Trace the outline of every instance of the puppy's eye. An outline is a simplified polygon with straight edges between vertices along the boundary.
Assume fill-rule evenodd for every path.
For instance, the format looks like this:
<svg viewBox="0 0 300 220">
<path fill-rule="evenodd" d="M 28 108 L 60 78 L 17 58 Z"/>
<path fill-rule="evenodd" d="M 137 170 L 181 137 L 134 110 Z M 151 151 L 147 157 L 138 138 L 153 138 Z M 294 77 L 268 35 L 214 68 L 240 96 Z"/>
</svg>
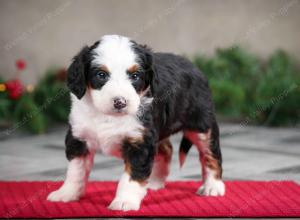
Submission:
<svg viewBox="0 0 300 220">
<path fill-rule="evenodd" d="M 136 81 L 140 79 L 140 73 L 138 72 L 134 72 L 136 73 L 132 73 L 130 76 L 130 77 L 132 81 Z"/>
<path fill-rule="evenodd" d="M 105 71 L 101 71 L 96 73 L 96 77 L 102 80 L 104 80 L 108 78 L 108 73 L 104 72 Z"/>
</svg>

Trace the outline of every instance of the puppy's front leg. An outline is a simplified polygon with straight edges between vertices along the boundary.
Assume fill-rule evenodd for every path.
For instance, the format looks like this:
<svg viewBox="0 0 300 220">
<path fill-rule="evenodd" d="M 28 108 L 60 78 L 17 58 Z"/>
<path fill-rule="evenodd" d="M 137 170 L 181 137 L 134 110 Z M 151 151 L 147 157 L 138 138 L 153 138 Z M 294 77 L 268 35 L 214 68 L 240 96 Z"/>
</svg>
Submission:
<svg viewBox="0 0 300 220">
<path fill-rule="evenodd" d="M 60 202 L 58 201 L 67 202 L 72 201 L 80 199 L 80 197 L 84 195 L 87 181 L 93 162 L 95 152 L 87 149 L 86 143 L 72 136 L 71 130 L 70 129 L 66 137 L 66 155 L 69 160 L 68 168 L 67 171 L 66 178 L 63 184 L 58 190 L 54 191 L 48 195 L 47 200 L 55 202 Z"/>
<path fill-rule="evenodd" d="M 146 139 L 144 140 L 127 139 L 123 144 L 122 148 L 123 152 L 123 156 L 125 161 L 125 171 L 122 176 L 118 184 L 116 195 L 114 199 L 108 208 L 114 210 L 121 210 L 125 211 L 134 210 L 138 210 L 143 199 L 147 192 L 146 183 L 147 185 L 147 180 L 150 175 L 152 167 L 154 156 L 154 145 L 150 137 L 146 137 Z"/>
</svg>

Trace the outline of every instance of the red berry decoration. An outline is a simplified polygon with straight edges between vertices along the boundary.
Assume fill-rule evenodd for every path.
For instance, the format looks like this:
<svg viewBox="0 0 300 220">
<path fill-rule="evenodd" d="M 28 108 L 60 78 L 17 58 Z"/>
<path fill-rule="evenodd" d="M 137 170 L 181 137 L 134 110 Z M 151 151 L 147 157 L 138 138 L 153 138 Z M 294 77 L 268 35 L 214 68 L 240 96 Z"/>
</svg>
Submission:
<svg viewBox="0 0 300 220">
<path fill-rule="evenodd" d="M 20 59 L 16 61 L 16 66 L 19 71 L 21 71 L 25 69 L 26 67 L 26 62 L 24 60 Z"/>
<path fill-rule="evenodd" d="M 19 99 L 23 93 L 23 87 L 20 81 L 16 79 L 15 80 L 11 80 L 5 83 L 6 88 L 8 92 L 9 98 L 13 99 L 14 100 Z"/>
</svg>

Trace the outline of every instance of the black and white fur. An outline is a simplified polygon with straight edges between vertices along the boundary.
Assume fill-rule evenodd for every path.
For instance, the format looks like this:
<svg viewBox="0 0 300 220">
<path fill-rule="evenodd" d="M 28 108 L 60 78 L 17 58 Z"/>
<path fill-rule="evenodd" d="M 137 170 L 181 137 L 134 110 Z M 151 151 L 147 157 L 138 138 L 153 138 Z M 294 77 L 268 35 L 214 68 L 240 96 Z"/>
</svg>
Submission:
<svg viewBox="0 0 300 220">
<path fill-rule="evenodd" d="M 214 113 L 214 108 L 208 83 L 204 75 L 185 58 L 171 54 L 163 53 L 153 53 L 150 49 L 135 42 L 125 37 L 114 35 L 107 35 L 93 45 L 84 47 L 74 59 L 68 70 L 68 86 L 71 92 L 72 106 L 69 121 L 70 126 L 66 139 L 66 155 L 69 161 L 65 182 L 58 190 L 50 193 L 47 200 L 67 202 L 80 199 L 84 194 L 87 180 L 93 164 L 93 159 L 96 151 L 99 150 L 106 154 L 115 156 L 124 160 L 125 166 L 124 172 L 120 179 L 115 197 L 108 208 L 115 210 L 138 210 L 148 188 L 157 189 L 164 187 L 164 183 L 169 172 L 169 164 L 171 160 L 172 150 L 171 144 L 168 140 L 169 136 L 179 131 L 183 131 L 184 136 L 180 148 L 180 162 L 184 162 L 185 156 L 193 143 L 199 151 L 199 157 L 202 164 L 203 183 L 197 193 L 209 196 L 225 195 L 225 186 L 221 179 L 222 170 L 221 163 L 221 154 L 219 146 L 219 132 Z"/>
</svg>

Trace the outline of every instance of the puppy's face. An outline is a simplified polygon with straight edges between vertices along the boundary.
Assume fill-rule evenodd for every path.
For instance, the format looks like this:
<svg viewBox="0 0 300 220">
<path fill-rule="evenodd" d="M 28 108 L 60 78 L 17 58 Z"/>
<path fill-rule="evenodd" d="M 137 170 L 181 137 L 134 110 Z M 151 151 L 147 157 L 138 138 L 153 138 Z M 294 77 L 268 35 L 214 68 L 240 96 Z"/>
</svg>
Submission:
<svg viewBox="0 0 300 220">
<path fill-rule="evenodd" d="M 85 47 L 75 58 L 68 71 L 68 85 L 71 91 L 80 99 L 85 95 L 89 95 L 95 108 L 101 113 L 113 115 L 136 114 L 139 108 L 142 98 L 148 90 L 152 81 L 153 74 L 152 67 L 152 56 L 150 50 L 131 41 L 127 38 L 115 35 L 111 35 L 102 37 L 101 42 L 97 42 L 91 47 Z"/>
</svg>

